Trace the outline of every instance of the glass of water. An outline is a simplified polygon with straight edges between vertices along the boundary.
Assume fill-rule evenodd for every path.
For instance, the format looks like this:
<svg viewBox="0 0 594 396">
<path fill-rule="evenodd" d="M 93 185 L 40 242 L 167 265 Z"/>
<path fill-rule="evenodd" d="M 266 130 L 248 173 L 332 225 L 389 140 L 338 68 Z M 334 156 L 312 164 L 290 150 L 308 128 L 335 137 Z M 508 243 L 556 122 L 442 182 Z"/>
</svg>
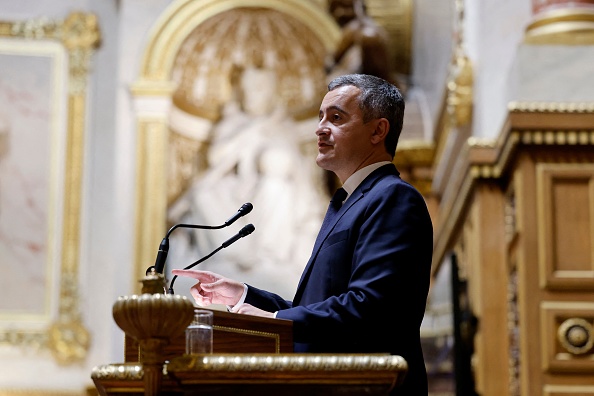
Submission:
<svg viewBox="0 0 594 396">
<path fill-rule="evenodd" d="M 194 318 L 191 324 L 187 328 L 185 333 L 186 335 L 186 354 L 211 354 L 213 349 L 213 312 L 208 310 L 200 309 L 194 309 Z"/>
</svg>

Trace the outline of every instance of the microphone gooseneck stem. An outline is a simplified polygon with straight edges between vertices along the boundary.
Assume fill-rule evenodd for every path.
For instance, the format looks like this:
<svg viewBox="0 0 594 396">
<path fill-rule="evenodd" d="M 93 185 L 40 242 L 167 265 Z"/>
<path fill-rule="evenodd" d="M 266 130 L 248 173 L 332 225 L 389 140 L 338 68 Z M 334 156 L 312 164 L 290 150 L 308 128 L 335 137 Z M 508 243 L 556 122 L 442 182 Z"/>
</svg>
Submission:
<svg viewBox="0 0 594 396">
<path fill-rule="evenodd" d="M 158 273 L 162 274 L 164 269 L 167 258 L 169 247 L 169 236 L 175 229 L 180 228 L 205 229 L 210 230 L 221 229 L 227 227 L 240 218 L 250 213 L 253 208 L 251 203 L 247 202 L 241 206 L 235 214 L 221 225 L 211 226 L 207 225 L 187 224 L 182 223 L 174 225 L 170 228 L 161 242 L 156 260 L 154 265 L 147 268 L 146 273 L 147 275 L 153 270 Z"/>
<path fill-rule="evenodd" d="M 195 262 L 184 268 L 184 270 L 190 269 L 206 260 L 222 249 L 227 247 L 244 237 L 251 234 L 256 228 L 252 224 L 248 224 L 241 229 L 236 235 L 226 241 L 213 251 L 206 256 L 200 259 Z M 168 294 L 174 294 L 173 285 L 178 275 L 175 275 L 172 279 L 168 292 Z"/>
<path fill-rule="evenodd" d="M 184 268 L 184 270 L 187 270 L 192 268 L 206 260 L 225 247 L 221 246 L 216 249 L 206 256 L 198 260 Z M 171 280 L 169 289 L 168 294 L 174 294 L 174 291 L 173 286 L 175 281 L 177 277 L 177 275 L 175 275 Z"/>
<path fill-rule="evenodd" d="M 165 237 L 167 239 L 168 239 L 171 233 L 177 228 L 185 228 L 204 229 L 219 229 L 223 228 L 227 226 L 227 224 L 225 224 L 214 226 L 201 225 L 189 224 L 177 224 L 170 228 Z"/>
<path fill-rule="evenodd" d="M 206 229 L 210 230 L 215 229 L 220 229 L 228 226 L 226 223 L 221 225 L 213 226 L 203 225 L 189 224 L 185 224 L 181 223 L 173 226 L 169 230 L 163 239 L 160 245 L 157 257 L 154 266 L 148 268 L 146 272 L 148 274 L 153 267 L 156 272 L 161 274 L 163 273 L 168 254 L 169 248 L 169 236 L 175 229 L 180 228 Z"/>
</svg>

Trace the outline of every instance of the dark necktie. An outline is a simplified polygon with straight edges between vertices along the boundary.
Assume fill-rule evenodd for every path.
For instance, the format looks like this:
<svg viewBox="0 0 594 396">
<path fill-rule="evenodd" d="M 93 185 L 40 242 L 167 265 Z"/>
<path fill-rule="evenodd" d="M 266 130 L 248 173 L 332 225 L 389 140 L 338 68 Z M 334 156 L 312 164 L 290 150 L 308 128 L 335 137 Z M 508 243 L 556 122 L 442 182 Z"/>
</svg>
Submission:
<svg viewBox="0 0 594 396">
<path fill-rule="evenodd" d="M 344 201 L 348 194 L 343 188 L 338 188 L 331 199 L 330 204 L 334 209 L 336 211 L 338 211 L 342 205 L 343 201 Z"/>
<path fill-rule="evenodd" d="M 343 201 L 344 201 L 348 194 L 343 188 L 339 188 L 332 197 L 330 203 L 321 227 L 316 239 L 311 257 L 300 279 L 297 293 L 300 295 L 301 286 L 300 286 L 309 275 L 312 266 L 315 260 L 317 250 L 328 234 L 328 228 L 334 223 L 333 220 L 340 209 Z M 299 298 L 296 294 L 295 299 Z"/>
<path fill-rule="evenodd" d="M 322 234 L 331 222 L 331 221 L 335 216 L 340 209 L 344 200 L 348 194 L 343 188 L 339 188 L 334 194 L 331 200 L 320 230 L 320 234 Z"/>
</svg>

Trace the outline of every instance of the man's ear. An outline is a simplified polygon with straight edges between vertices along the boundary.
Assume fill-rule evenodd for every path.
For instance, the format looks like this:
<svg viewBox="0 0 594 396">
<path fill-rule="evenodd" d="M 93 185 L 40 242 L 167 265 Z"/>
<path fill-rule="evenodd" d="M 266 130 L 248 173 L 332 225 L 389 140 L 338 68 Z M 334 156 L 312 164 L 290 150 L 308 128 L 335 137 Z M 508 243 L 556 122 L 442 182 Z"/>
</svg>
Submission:
<svg viewBox="0 0 594 396">
<path fill-rule="evenodd" d="M 376 144 L 383 142 L 386 138 L 389 131 L 390 126 L 388 120 L 384 118 L 376 119 L 376 125 L 374 130 L 371 136 L 371 143 Z"/>
</svg>

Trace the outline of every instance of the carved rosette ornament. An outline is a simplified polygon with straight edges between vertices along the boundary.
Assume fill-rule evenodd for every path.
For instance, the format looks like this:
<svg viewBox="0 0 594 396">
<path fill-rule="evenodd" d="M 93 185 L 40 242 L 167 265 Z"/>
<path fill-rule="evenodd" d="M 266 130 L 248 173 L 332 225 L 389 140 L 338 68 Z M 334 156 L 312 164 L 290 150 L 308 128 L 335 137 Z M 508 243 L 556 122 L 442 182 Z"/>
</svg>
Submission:
<svg viewBox="0 0 594 396">
<path fill-rule="evenodd" d="M 161 388 L 163 374 L 164 354 L 164 347 L 168 345 L 171 339 L 182 334 L 192 321 L 194 310 L 193 304 L 184 296 L 163 294 L 165 283 L 164 276 L 153 271 L 142 280 L 143 286 L 141 295 L 122 296 L 118 298 L 113 307 L 113 316 L 116 323 L 124 332 L 138 341 L 143 355 L 141 355 L 145 396 L 157 395 Z"/>
<path fill-rule="evenodd" d="M 594 343 L 594 329 L 593 324 L 581 318 L 571 318 L 564 321 L 559 327 L 557 335 L 559 341 L 564 348 L 569 352 L 576 355 L 579 355 L 587 353 L 592 350 Z"/>
</svg>

